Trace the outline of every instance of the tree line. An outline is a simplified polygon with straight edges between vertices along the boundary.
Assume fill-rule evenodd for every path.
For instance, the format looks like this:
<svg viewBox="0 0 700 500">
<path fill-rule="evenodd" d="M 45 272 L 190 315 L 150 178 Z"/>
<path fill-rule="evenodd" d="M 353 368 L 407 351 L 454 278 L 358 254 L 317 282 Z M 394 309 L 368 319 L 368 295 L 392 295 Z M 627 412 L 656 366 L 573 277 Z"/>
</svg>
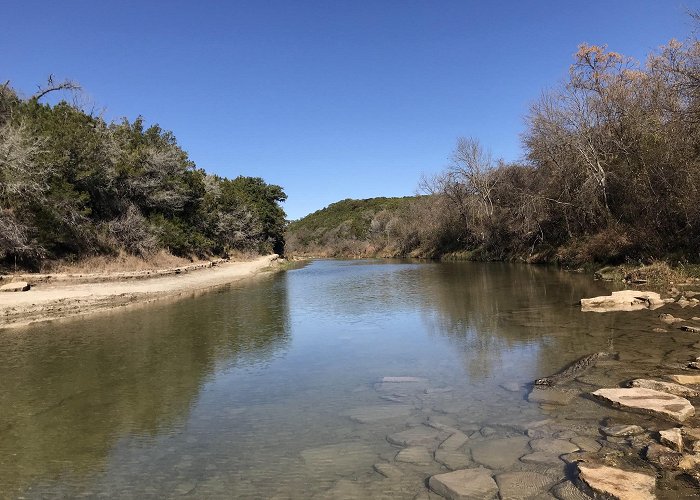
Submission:
<svg viewBox="0 0 700 500">
<path fill-rule="evenodd" d="M 148 256 L 163 249 L 180 256 L 223 255 L 231 251 L 283 253 L 285 214 L 279 203 L 287 198 L 282 188 L 255 177 L 238 177 L 230 179 L 207 173 L 192 162 L 173 134 L 157 125 L 146 126 L 142 117 L 110 123 L 64 100 L 54 105 L 43 103 L 42 98 L 52 91 L 75 91 L 79 87 L 71 82 L 56 83 L 50 77 L 49 84 L 30 97 L 24 98 L 7 83 L 0 86 L 0 266 L 18 262 L 22 267 L 35 268 L 46 259 L 64 259 L 125 252 L 139 256 Z"/>
<path fill-rule="evenodd" d="M 476 138 L 459 138 L 449 166 L 437 175 L 423 178 L 419 187 L 424 195 L 398 210 L 376 212 L 367 223 L 371 229 L 358 253 L 436 257 L 460 251 L 476 259 L 519 259 L 573 263 L 596 262 L 620 262 L 626 259 L 645 260 L 664 258 L 697 262 L 700 258 L 700 44 L 696 37 L 682 42 L 674 40 L 649 55 L 643 64 L 601 46 L 580 45 L 566 80 L 543 94 L 531 107 L 522 139 L 525 156 L 522 161 L 508 163 L 494 159 Z M 293 223 L 289 234 L 291 250 L 302 253 L 310 249 L 302 243 L 309 235 L 296 233 Z M 332 244 L 326 249 L 329 254 L 335 253 Z"/>
</svg>

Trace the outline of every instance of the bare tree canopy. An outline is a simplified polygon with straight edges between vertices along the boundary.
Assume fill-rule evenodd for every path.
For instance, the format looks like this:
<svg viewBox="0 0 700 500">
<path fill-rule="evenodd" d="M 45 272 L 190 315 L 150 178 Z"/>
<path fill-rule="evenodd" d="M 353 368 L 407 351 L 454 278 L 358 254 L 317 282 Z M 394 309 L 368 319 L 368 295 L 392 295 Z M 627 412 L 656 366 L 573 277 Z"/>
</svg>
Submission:
<svg viewBox="0 0 700 500">
<path fill-rule="evenodd" d="M 73 92 L 80 91 L 82 88 L 78 83 L 69 79 L 66 79 L 61 82 L 54 81 L 54 75 L 49 75 L 47 82 L 44 86 L 38 86 L 37 92 L 30 98 L 38 101 L 46 95 L 52 92 L 59 91 L 69 91 Z"/>
</svg>

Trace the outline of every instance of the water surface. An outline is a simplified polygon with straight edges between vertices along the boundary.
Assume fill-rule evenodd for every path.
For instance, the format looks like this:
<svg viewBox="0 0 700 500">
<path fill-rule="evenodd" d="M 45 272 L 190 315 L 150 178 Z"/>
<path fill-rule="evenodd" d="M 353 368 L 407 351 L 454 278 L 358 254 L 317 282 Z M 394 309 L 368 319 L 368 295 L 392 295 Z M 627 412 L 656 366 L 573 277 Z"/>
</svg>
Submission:
<svg viewBox="0 0 700 500">
<path fill-rule="evenodd" d="M 386 435 L 440 417 L 466 429 L 499 422 L 522 423 L 552 416 L 525 398 L 526 392 L 510 392 L 499 387 L 507 382 L 524 383 L 551 373 L 586 353 L 634 346 L 639 326 L 622 314 L 583 314 L 575 303 L 582 297 L 608 293 L 606 286 L 585 276 L 539 267 L 501 264 L 364 261 L 315 261 L 299 269 L 269 275 L 183 300 L 0 333 L 0 496 L 37 498 L 67 496 L 158 497 L 169 496 L 263 498 L 306 498 L 354 483 L 370 495 L 412 498 L 422 487 L 422 480 L 393 482 L 372 471 L 373 463 L 392 460 L 399 449 L 385 440 Z M 393 397 L 374 385 L 384 376 L 425 377 L 427 389 Z M 350 417 L 357 408 L 393 405 L 411 407 L 402 416 L 361 424 Z M 441 470 L 439 464 L 430 465 L 424 475 Z M 324 452 L 337 457 L 324 461 Z"/>
</svg>

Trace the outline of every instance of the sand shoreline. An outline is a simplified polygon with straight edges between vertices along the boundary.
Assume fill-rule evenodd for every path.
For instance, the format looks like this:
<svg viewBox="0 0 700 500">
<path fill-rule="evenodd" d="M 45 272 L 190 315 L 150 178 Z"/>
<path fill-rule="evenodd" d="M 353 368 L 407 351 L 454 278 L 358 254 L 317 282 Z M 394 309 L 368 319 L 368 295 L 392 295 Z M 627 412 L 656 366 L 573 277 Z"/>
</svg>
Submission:
<svg viewBox="0 0 700 500">
<path fill-rule="evenodd" d="M 278 255 L 268 255 L 244 262 L 226 262 L 218 261 L 213 264 L 148 272 L 82 275 L 71 278 L 64 276 L 55 276 L 37 275 L 34 280 L 29 274 L 21 278 L 33 284 L 31 290 L 24 292 L 0 293 L 0 329 L 26 326 L 34 323 L 112 310 L 130 305 L 147 303 L 159 299 L 176 297 L 239 281 L 269 268 L 277 263 Z"/>
</svg>

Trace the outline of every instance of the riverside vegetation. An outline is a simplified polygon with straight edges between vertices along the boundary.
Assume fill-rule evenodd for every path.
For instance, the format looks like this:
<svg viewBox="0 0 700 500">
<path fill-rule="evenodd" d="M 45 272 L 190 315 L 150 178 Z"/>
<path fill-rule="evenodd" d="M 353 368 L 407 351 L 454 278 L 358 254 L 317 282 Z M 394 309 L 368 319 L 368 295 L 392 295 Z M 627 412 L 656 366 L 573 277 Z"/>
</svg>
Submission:
<svg viewBox="0 0 700 500">
<path fill-rule="evenodd" d="M 627 260 L 646 262 L 661 259 L 693 263 L 700 259 L 700 206 L 697 202 L 700 185 L 700 128 L 700 40 L 691 38 L 683 42 L 673 40 L 650 55 L 643 65 L 602 46 L 580 45 L 566 81 L 543 94 L 531 107 L 523 136 L 524 160 L 513 163 L 496 160 L 475 138 L 459 138 L 449 166 L 442 173 L 420 180 L 421 197 L 397 199 L 345 200 L 290 224 L 287 234 L 289 253 L 300 255 L 341 256 L 371 256 L 458 257 L 482 260 L 521 260 L 579 265 L 592 262 L 621 263 Z"/>
<path fill-rule="evenodd" d="M 74 92 L 80 89 L 74 82 L 56 82 L 50 77 L 48 85 L 29 98 L 24 98 L 7 83 L 0 85 L 0 267 L 40 268 L 47 260 L 70 260 L 99 255 L 131 254 L 145 258 L 163 249 L 177 256 L 198 256 L 223 255 L 232 251 L 251 253 L 283 253 L 285 213 L 279 204 L 287 198 L 282 188 L 253 177 L 224 178 L 207 173 L 192 162 L 171 133 L 156 125 L 147 126 L 142 118 L 111 123 L 64 100 L 53 105 L 41 102 L 51 92 Z"/>
</svg>

